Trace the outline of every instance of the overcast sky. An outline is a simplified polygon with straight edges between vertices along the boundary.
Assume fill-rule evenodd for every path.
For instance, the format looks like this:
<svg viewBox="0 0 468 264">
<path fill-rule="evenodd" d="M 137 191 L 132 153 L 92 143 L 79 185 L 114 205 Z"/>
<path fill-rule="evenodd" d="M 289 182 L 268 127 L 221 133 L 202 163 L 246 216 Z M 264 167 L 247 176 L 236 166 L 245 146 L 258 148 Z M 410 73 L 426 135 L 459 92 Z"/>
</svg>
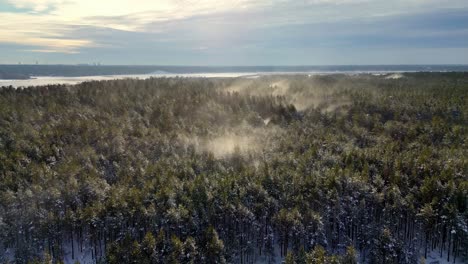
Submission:
<svg viewBox="0 0 468 264">
<path fill-rule="evenodd" d="M 468 0 L 235 0 L 19 0 L 0 0 L 0 63 L 57 63 L 70 64 L 100 62 L 104 64 L 177 65 L 321 65 L 354 64 L 468 64 Z"/>
</svg>

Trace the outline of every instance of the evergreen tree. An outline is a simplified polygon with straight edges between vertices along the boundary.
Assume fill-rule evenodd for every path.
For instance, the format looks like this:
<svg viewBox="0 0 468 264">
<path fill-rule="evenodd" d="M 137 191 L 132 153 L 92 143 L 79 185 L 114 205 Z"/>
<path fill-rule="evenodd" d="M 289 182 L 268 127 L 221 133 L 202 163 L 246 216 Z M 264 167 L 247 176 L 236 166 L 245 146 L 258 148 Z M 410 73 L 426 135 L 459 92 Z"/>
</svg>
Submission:
<svg viewBox="0 0 468 264">
<path fill-rule="evenodd" d="M 218 234 L 214 228 L 210 227 L 206 230 L 205 234 L 206 240 L 206 259 L 207 263 L 225 263 L 224 252 L 223 254 L 224 249 L 224 245 L 223 241 L 219 238 Z"/>
</svg>

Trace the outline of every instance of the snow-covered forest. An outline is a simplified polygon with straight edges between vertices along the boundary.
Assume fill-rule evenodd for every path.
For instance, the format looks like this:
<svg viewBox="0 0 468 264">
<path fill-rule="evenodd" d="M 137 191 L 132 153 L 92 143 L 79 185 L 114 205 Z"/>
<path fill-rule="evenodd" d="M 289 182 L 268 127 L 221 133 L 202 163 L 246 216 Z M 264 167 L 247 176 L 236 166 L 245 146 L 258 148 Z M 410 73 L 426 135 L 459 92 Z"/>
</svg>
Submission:
<svg viewBox="0 0 468 264">
<path fill-rule="evenodd" d="M 85 82 L 74 86 L 56 85 L 15 89 L 11 87 L 0 88 L 0 263 L 279 263 L 376 263 L 431 263 L 431 259 L 452 263 L 466 263 L 468 259 L 468 73 L 405 73 L 397 75 L 307 75 L 263 76 L 256 78 L 161 78 Z"/>
</svg>

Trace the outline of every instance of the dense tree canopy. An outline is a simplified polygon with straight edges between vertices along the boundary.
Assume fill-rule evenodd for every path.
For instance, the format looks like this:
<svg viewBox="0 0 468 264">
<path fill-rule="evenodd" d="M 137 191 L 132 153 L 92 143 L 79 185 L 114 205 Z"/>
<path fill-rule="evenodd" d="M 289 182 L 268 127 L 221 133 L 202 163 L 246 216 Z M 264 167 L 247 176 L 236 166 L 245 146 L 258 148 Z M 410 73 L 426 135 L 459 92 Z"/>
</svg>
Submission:
<svg viewBox="0 0 468 264">
<path fill-rule="evenodd" d="M 16 262 L 78 260 L 79 255 L 89 251 L 93 260 L 111 263 L 252 263 L 256 262 L 317 263 L 418 263 L 433 250 L 448 260 L 468 260 L 468 145 L 468 73 L 406 73 L 402 78 L 394 79 L 370 75 L 266 76 L 255 79 L 241 78 L 159 78 L 88 82 L 73 86 L 60 85 L 23 88 L 0 88 L 0 243 L 0 261 L 16 260 Z"/>
</svg>

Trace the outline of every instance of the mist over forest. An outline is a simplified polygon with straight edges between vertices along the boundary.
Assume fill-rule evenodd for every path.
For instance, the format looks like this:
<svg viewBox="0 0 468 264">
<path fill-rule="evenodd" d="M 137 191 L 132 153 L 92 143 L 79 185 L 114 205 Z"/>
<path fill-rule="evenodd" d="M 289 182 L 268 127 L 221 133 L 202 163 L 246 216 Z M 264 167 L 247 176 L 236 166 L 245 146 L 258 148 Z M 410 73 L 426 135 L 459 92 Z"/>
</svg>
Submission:
<svg viewBox="0 0 468 264">
<path fill-rule="evenodd" d="M 49 85 L 33 87 L 0 87 L 0 263 L 344 263 L 466 263 L 468 259 L 468 145 L 468 72 L 374 74 L 275 75 L 232 78 L 159 78 L 92 81 L 74 85 Z"/>
</svg>

